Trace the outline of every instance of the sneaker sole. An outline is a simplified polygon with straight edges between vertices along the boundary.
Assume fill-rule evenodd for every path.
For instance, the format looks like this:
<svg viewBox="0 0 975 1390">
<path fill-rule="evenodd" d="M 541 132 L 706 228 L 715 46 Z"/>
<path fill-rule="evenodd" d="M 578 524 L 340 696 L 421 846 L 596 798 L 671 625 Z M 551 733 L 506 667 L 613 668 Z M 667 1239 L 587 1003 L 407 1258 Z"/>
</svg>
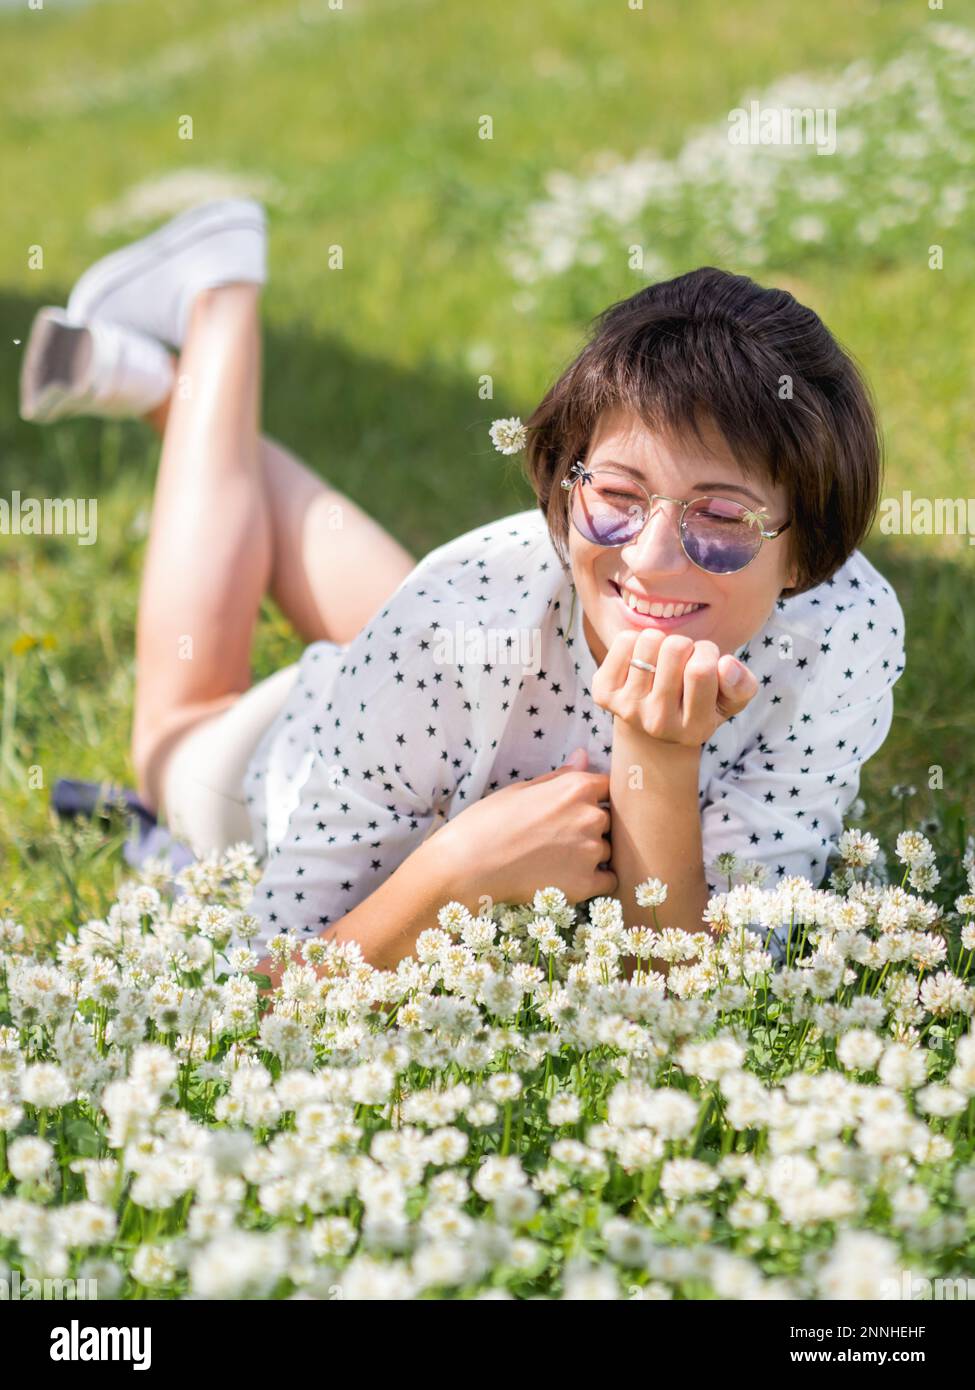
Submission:
<svg viewBox="0 0 975 1390">
<path fill-rule="evenodd" d="M 31 328 L 21 369 L 19 413 L 22 419 L 39 423 L 56 420 L 63 412 L 57 408 L 65 402 L 68 392 L 74 392 L 80 400 L 91 365 L 93 351 L 90 331 L 84 326 L 65 323 L 62 310 L 46 306 L 37 312 Z M 57 388 L 52 400 L 49 393 L 52 387 Z"/>
<path fill-rule="evenodd" d="M 191 209 L 171 220 L 149 235 L 104 257 L 83 274 L 75 286 L 68 301 L 67 315 L 79 323 L 91 318 L 99 306 L 108 296 L 145 272 L 147 268 L 158 265 L 209 236 L 229 230 L 253 230 L 263 235 L 266 231 L 266 221 L 258 205 L 232 200 Z"/>
</svg>

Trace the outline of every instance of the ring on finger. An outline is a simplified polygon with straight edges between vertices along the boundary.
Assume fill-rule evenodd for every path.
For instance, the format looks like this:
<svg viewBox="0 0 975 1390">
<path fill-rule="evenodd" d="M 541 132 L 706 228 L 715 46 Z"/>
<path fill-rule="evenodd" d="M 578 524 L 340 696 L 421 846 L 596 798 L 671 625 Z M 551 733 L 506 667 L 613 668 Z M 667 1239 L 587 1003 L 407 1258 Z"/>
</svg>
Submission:
<svg viewBox="0 0 975 1390">
<path fill-rule="evenodd" d="M 643 670 L 651 673 L 656 671 L 656 666 L 652 663 L 647 662 L 637 658 L 631 658 L 629 664 Z"/>
</svg>

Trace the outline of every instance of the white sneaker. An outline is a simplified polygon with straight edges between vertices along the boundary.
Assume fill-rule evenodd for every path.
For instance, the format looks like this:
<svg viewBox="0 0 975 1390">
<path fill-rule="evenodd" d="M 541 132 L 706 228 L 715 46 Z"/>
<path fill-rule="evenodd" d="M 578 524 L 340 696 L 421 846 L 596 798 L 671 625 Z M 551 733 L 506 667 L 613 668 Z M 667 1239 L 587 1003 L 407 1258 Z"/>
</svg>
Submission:
<svg viewBox="0 0 975 1390">
<path fill-rule="evenodd" d="M 110 320 L 178 348 L 183 342 L 194 297 L 204 289 L 237 282 L 266 283 L 266 220 L 262 205 L 248 199 L 228 199 L 206 203 L 177 216 L 146 237 L 112 253 L 92 265 L 77 282 L 67 302 L 67 317 L 76 324 Z"/>
<path fill-rule="evenodd" d="M 71 324 L 64 310 L 47 306 L 36 314 L 25 350 L 20 379 L 20 414 L 23 419 L 40 423 L 81 415 L 118 417 L 143 415 L 166 399 L 173 387 L 174 369 L 170 355 L 161 344 L 127 328 L 100 320 L 88 325 Z"/>
</svg>

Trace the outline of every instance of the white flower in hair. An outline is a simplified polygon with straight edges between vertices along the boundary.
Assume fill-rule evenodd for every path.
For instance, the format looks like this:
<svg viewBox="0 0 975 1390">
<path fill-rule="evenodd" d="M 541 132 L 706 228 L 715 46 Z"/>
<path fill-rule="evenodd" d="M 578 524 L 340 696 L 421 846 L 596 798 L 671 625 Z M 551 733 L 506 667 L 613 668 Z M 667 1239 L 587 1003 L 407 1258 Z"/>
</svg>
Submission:
<svg viewBox="0 0 975 1390">
<path fill-rule="evenodd" d="M 490 436 L 495 448 L 500 452 L 507 455 L 516 453 L 523 449 L 527 440 L 527 431 L 519 417 L 508 417 L 495 420 L 490 429 Z"/>
</svg>

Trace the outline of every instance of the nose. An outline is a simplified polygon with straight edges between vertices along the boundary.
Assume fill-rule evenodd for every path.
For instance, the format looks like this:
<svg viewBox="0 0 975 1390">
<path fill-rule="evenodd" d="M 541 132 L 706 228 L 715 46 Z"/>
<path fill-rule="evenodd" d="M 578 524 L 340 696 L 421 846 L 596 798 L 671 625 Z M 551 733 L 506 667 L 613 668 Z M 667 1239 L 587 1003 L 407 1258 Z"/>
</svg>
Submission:
<svg viewBox="0 0 975 1390">
<path fill-rule="evenodd" d="M 642 531 L 634 540 L 621 549 L 622 558 L 634 574 L 666 573 L 673 575 L 690 567 L 690 563 L 682 548 L 679 535 L 680 508 L 677 504 L 657 498 L 652 501 L 650 513 Z"/>
</svg>

